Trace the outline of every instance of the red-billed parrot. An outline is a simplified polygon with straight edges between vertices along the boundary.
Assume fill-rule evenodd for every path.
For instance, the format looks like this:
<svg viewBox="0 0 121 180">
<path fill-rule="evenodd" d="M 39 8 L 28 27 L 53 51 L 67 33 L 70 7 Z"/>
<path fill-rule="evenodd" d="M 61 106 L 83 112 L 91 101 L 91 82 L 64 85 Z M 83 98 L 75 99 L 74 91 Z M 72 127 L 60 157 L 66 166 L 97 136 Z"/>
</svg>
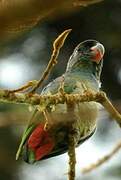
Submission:
<svg viewBox="0 0 121 180">
<path fill-rule="evenodd" d="M 82 102 L 84 103 L 73 104 L 72 108 L 68 108 L 67 104 L 59 104 L 55 105 L 54 109 L 48 106 L 46 110 L 47 114 L 50 123 L 50 127 L 47 131 L 45 128 L 45 117 L 41 114 L 37 121 L 32 120 L 25 131 L 16 157 L 18 159 L 19 155 L 21 154 L 26 162 L 31 163 L 58 155 L 68 151 L 68 139 L 69 127 L 74 120 L 75 124 L 75 131 L 74 133 L 76 138 L 77 146 L 82 143 L 87 139 L 92 136 L 95 131 L 96 127 L 96 123 L 98 114 L 98 103 L 94 102 Z M 63 88 L 65 93 L 70 94 L 82 94 L 86 91 L 99 92 L 101 84 L 100 82 L 100 78 L 103 62 L 104 51 L 104 46 L 96 40 L 86 40 L 78 45 L 74 50 L 68 62 L 67 67 L 65 73 L 48 84 L 42 91 L 41 95 L 52 94 L 57 93 L 61 83 L 63 80 Z"/>
</svg>

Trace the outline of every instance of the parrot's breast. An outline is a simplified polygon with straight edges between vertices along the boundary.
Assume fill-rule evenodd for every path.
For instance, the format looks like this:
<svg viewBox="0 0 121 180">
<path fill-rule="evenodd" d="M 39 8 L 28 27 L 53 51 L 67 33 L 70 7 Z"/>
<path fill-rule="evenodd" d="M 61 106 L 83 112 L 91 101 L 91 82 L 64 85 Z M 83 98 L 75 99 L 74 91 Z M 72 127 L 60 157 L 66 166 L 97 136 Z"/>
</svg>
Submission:
<svg viewBox="0 0 121 180">
<path fill-rule="evenodd" d="M 55 107 L 55 111 L 49 113 L 49 118 L 50 126 L 53 127 L 57 128 L 58 127 L 67 127 L 72 123 L 74 123 L 75 129 L 77 130 L 78 136 L 78 140 L 81 140 L 79 139 L 84 138 L 93 132 L 96 127 L 96 122 L 98 114 L 98 104 L 94 102 L 85 102 L 83 103 L 75 104 L 70 110 L 67 106 L 67 104 L 60 104 Z"/>
<path fill-rule="evenodd" d="M 65 138 L 68 133 L 68 129 L 71 124 L 74 124 L 75 129 L 77 133 L 76 134 L 76 138 L 78 143 L 81 139 L 83 139 L 91 135 L 94 131 L 96 127 L 96 122 L 98 114 L 98 103 L 94 102 L 88 102 L 78 103 L 73 102 L 73 104 L 66 104 L 68 103 L 60 104 L 56 104 L 53 109 L 53 106 L 52 108 L 50 107 L 47 109 L 48 113 L 49 124 L 52 130 L 53 136 L 57 137 L 62 139 L 58 141 L 64 141 Z M 69 94 L 79 94 L 83 95 L 85 91 L 98 92 L 99 90 L 99 85 L 95 78 L 91 75 L 87 73 L 85 76 L 85 74 L 75 73 L 77 74 L 73 74 L 65 75 L 64 80 L 64 85 L 63 87 L 65 92 Z M 57 93 L 63 79 L 62 76 L 53 81 L 47 86 L 43 90 L 42 94 L 53 94 Z M 63 137 L 58 135 L 60 132 L 61 136 L 63 133 Z M 60 129 L 62 130 L 57 130 Z"/>
</svg>

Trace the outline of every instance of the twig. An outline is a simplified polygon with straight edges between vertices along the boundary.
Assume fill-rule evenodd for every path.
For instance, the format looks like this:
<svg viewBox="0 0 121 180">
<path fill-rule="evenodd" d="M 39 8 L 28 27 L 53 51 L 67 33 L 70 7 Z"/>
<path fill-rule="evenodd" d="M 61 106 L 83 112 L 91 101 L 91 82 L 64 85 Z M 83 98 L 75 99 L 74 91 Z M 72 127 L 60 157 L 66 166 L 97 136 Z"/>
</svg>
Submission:
<svg viewBox="0 0 121 180">
<path fill-rule="evenodd" d="M 35 80 L 34 80 L 27 82 L 28 83 L 24 85 L 17 89 L 11 90 L 9 90 L 9 93 L 21 92 L 25 90 L 27 90 L 31 87 L 33 87 L 33 89 L 29 92 L 30 94 L 35 92 L 37 89 L 38 88 L 42 85 L 43 81 L 45 80 L 52 70 L 52 69 L 55 65 L 57 62 L 57 58 L 59 54 L 60 49 L 63 45 L 68 35 L 71 31 L 71 29 L 67 29 L 69 30 L 65 30 L 62 34 L 60 34 L 54 42 L 53 45 L 53 51 L 49 62 L 40 80 L 39 81 Z"/>
<path fill-rule="evenodd" d="M 73 134 L 69 134 L 69 145 L 68 149 L 69 163 L 69 169 L 68 176 L 68 180 L 74 180 L 75 178 L 75 167 L 76 161 L 75 146 L 75 138 Z"/>
<path fill-rule="evenodd" d="M 63 94 L 58 93 L 53 95 L 48 95 L 32 94 L 30 95 L 22 93 L 12 93 L 8 91 L 10 90 L 0 90 L 0 102 L 4 102 L 13 103 L 18 104 L 16 103 L 23 104 L 36 105 L 43 105 L 43 103 L 48 104 L 53 104 L 63 103 L 68 101 L 73 103 L 75 100 L 75 104 L 76 102 L 93 101 L 98 101 L 98 93 L 88 96 L 87 95 L 87 94 L 80 95 L 78 94 L 66 94 L 66 93 L 62 95 Z"/>
<path fill-rule="evenodd" d="M 104 163 L 111 159 L 121 148 L 121 140 L 108 155 L 106 155 L 93 164 L 89 165 L 89 167 L 84 168 L 81 170 L 83 174 L 84 173 L 88 173 L 93 170 L 97 168 L 103 164 Z"/>
<path fill-rule="evenodd" d="M 8 91 L 10 90 L 0 90 L 0 102 L 4 102 L 13 103 L 17 104 L 17 103 L 21 104 L 36 105 L 43 105 L 43 103 L 49 105 L 49 104 L 53 105 L 61 103 L 64 104 L 62 103 L 68 102 L 68 101 L 73 103 L 73 102 L 77 103 L 77 102 L 94 101 L 99 101 L 99 97 L 100 93 L 92 94 L 89 95 L 85 94 L 82 95 L 78 94 L 68 94 L 64 93 L 63 95 L 59 93 L 52 95 L 48 95 L 32 94 L 30 95 L 22 93 L 12 93 Z"/>
<path fill-rule="evenodd" d="M 71 32 L 71 29 L 67 29 L 69 30 L 65 30 L 62 34 L 60 34 L 54 42 L 53 45 L 53 51 L 51 57 L 47 66 L 41 78 L 36 85 L 31 91 L 30 93 L 34 93 L 42 84 L 44 80 L 45 80 L 52 70 L 52 69 L 57 63 L 57 58 L 59 54 L 59 52 L 65 41 L 65 40 L 70 32 Z"/>
<path fill-rule="evenodd" d="M 48 105 L 53 105 L 61 103 L 62 104 L 66 102 L 67 103 L 71 103 L 71 104 L 75 103 L 84 102 L 88 102 L 93 101 L 98 102 L 103 105 L 112 117 L 113 118 L 114 118 L 119 125 L 120 127 L 121 125 L 121 115 L 113 106 L 107 97 L 105 93 L 101 91 L 96 93 L 90 93 L 92 92 L 86 93 L 82 94 L 84 95 L 76 94 L 68 94 L 66 93 L 62 94 L 58 93 L 53 95 L 48 95 L 30 94 L 32 95 L 21 93 L 10 93 L 9 90 L 0 90 L 0 102 L 5 102 L 14 103 L 25 104 L 34 105 L 32 106 L 39 105 L 41 108 L 41 106 L 45 106 L 45 110 Z"/>
<path fill-rule="evenodd" d="M 9 90 L 10 93 L 14 93 L 13 92 L 15 93 L 16 92 L 21 92 L 27 90 L 31 87 L 32 87 L 36 85 L 38 81 L 37 80 L 33 80 L 26 83 L 26 84 L 17 89 L 11 90 Z"/>
<path fill-rule="evenodd" d="M 117 111 L 108 98 L 105 93 L 102 93 L 103 101 L 100 102 L 109 113 L 112 118 L 114 118 L 121 128 L 121 114 Z"/>
</svg>

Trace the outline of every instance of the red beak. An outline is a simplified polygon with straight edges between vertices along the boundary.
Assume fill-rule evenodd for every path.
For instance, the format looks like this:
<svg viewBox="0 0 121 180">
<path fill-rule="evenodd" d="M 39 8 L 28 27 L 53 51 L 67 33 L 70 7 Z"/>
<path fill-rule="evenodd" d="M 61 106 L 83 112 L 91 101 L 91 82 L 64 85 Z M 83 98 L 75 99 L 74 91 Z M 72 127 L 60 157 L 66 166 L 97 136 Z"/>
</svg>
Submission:
<svg viewBox="0 0 121 180">
<path fill-rule="evenodd" d="M 99 64 L 100 60 L 102 60 L 103 57 L 105 52 L 104 46 L 100 43 L 97 43 L 96 45 L 91 48 L 92 58 L 92 60 L 98 64 Z"/>
</svg>

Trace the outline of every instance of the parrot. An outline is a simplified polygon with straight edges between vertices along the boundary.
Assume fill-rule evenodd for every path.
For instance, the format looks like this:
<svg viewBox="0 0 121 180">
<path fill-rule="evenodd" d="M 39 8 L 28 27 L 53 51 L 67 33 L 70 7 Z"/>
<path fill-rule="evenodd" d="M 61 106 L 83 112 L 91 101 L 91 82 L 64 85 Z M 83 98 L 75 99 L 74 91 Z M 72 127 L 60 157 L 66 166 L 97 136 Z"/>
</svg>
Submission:
<svg viewBox="0 0 121 180">
<path fill-rule="evenodd" d="M 74 122 L 75 131 L 73 132 L 76 139 L 76 147 L 77 147 L 91 137 L 94 133 L 96 129 L 97 120 L 99 109 L 99 103 L 93 101 L 89 102 L 85 102 L 73 103 L 73 105 L 69 107 L 66 103 L 62 104 L 57 104 L 54 106 L 48 106 L 46 110 L 46 115 L 49 121 L 50 128 L 45 129 L 45 125 L 46 119 L 41 113 L 35 123 L 32 119 L 29 124 L 24 133 L 16 156 L 16 160 L 21 155 L 26 162 L 32 164 L 38 161 L 50 158 L 64 153 L 68 151 L 68 139 L 69 129 L 70 125 Z M 55 79 L 42 89 L 41 95 L 49 95 L 47 94 L 53 95 L 57 93 L 59 89 L 62 82 L 63 82 L 63 89 L 65 93 L 70 94 L 79 94 L 83 95 L 85 91 L 90 91 L 96 93 L 100 91 L 101 85 L 100 78 L 103 65 L 103 58 L 105 51 L 104 46 L 99 42 L 90 38 L 89 40 L 84 41 L 77 45 L 73 52 L 68 61 L 67 66 L 65 73 Z"/>
</svg>

